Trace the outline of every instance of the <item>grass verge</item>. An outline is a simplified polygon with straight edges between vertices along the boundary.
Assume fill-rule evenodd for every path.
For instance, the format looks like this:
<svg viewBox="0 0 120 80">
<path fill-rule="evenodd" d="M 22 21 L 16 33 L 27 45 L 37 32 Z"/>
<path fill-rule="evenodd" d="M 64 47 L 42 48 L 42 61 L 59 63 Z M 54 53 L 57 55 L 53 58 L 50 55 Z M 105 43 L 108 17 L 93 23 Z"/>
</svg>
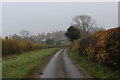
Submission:
<svg viewBox="0 0 120 80">
<path fill-rule="evenodd" d="M 70 51 L 68 51 L 68 56 L 69 54 L 70 58 L 72 58 L 73 61 L 77 64 L 82 67 L 88 72 L 91 77 L 96 78 L 101 78 L 101 80 L 104 78 L 119 78 L 120 80 L 120 76 L 113 73 L 108 69 L 107 68 L 93 62 L 85 59 L 81 57 L 74 52 Z"/>
<path fill-rule="evenodd" d="M 5 78 L 27 78 L 29 77 L 33 74 L 34 70 L 38 69 L 38 67 L 40 67 L 43 63 L 45 59 L 60 49 L 58 48 L 51 48 L 49 49 L 45 49 L 34 51 L 29 52 L 18 55 L 14 55 L 6 58 L 3 58 L 2 63 L 2 71 L 3 69 L 2 77 Z"/>
<path fill-rule="evenodd" d="M 0 55 L 0 80 L 2 77 L 2 59 Z"/>
</svg>

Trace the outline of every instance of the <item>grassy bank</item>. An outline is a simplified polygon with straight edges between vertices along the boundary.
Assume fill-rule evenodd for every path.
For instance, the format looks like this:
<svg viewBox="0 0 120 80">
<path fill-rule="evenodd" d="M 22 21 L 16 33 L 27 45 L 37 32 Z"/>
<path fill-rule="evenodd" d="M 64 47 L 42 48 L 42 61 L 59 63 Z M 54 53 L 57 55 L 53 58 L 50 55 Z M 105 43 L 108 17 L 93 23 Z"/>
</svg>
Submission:
<svg viewBox="0 0 120 80">
<path fill-rule="evenodd" d="M 87 60 L 81 57 L 74 52 L 70 51 L 68 51 L 69 55 L 73 60 L 76 64 L 78 64 L 82 67 L 87 71 L 88 71 L 89 74 L 94 78 L 120 78 L 119 76 L 111 72 L 111 71 L 104 67 L 89 60 Z"/>
<path fill-rule="evenodd" d="M 9 57 L 3 58 L 3 62 L 1 63 L 3 63 L 2 67 L 4 68 L 2 68 L 3 72 L 2 74 L 3 78 L 25 78 L 30 77 L 31 74 L 32 76 L 33 71 L 40 67 L 44 62 L 45 59 L 60 49 L 58 48 L 52 48 L 48 49 L 45 49 L 33 51 L 25 53 L 18 55 L 14 55 Z"/>
<path fill-rule="evenodd" d="M 2 77 L 2 60 L 0 56 L 0 80 Z"/>
</svg>

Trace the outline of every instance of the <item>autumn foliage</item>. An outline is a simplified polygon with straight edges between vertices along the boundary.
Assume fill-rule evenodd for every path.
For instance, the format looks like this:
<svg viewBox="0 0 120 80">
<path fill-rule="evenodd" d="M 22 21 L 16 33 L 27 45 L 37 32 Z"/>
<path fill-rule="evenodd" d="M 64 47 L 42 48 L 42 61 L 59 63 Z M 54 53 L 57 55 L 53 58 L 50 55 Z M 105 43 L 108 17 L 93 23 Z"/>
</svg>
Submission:
<svg viewBox="0 0 120 80">
<path fill-rule="evenodd" d="M 40 49 L 47 48 L 55 47 L 55 45 L 53 45 L 42 43 L 33 43 L 32 41 L 28 40 L 18 40 L 11 38 L 4 38 L 6 39 L 2 39 L 2 55 L 4 56 L 5 55 L 18 54 L 24 52 L 31 51 L 32 50 L 36 50 Z"/>
<path fill-rule="evenodd" d="M 108 29 L 110 30 L 105 30 L 97 32 L 94 34 L 92 34 L 88 36 L 75 41 L 72 43 L 71 50 L 76 50 L 74 49 L 78 50 L 80 56 L 85 57 L 85 58 L 93 61 L 107 67 L 113 71 L 116 72 L 120 72 L 120 59 L 119 61 L 120 57 L 120 27 L 116 27 L 118 28 Z"/>
</svg>

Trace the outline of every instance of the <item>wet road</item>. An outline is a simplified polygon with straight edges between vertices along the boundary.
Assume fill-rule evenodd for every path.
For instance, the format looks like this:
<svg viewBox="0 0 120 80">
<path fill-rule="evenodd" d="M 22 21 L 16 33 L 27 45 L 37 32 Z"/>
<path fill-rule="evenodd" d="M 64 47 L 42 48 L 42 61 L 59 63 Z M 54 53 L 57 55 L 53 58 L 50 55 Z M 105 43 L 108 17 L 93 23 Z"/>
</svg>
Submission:
<svg viewBox="0 0 120 80">
<path fill-rule="evenodd" d="M 66 51 L 68 50 L 65 49 L 58 51 L 52 58 L 49 62 L 44 69 L 42 73 L 44 73 L 38 77 L 43 78 L 89 78 L 89 76 L 84 73 L 82 73 L 84 72 L 79 70 L 81 69 L 78 69 L 68 56 Z"/>
</svg>

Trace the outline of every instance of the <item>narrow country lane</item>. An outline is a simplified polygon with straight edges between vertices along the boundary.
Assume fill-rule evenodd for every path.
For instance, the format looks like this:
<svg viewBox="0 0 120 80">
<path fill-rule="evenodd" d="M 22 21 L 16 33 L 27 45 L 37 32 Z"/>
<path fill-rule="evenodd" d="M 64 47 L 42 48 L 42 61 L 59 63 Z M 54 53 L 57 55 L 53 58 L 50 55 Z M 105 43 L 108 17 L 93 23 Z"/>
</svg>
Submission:
<svg viewBox="0 0 120 80">
<path fill-rule="evenodd" d="M 67 49 L 63 49 L 59 51 L 52 57 L 52 58 L 49 62 L 44 69 L 42 73 L 44 74 L 40 74 L 38 77 L 39 78 L 89 78 L 89 76 L 82 71 L 83 70 L 78 69 L 68 56 L 67 53 Z"/>
</svg>

